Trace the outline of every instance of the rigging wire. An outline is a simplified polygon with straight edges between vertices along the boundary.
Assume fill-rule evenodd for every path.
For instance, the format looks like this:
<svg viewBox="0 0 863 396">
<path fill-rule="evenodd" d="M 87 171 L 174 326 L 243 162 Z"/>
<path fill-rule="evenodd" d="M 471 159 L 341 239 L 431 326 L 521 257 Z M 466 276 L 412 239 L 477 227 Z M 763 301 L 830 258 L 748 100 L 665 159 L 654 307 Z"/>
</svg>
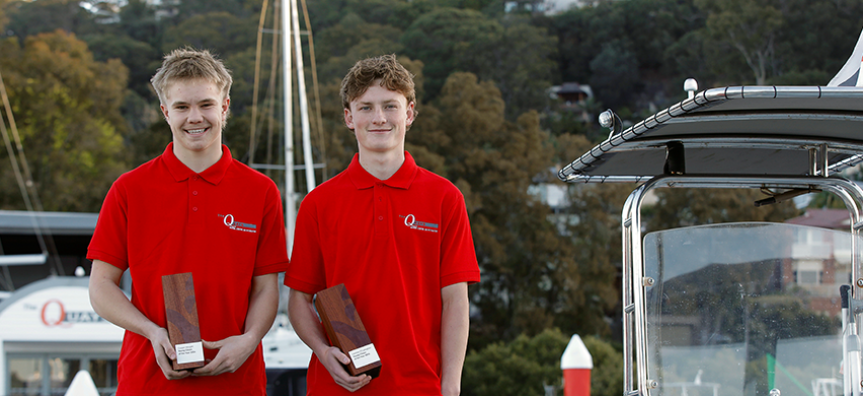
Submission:
<svg viewBox="0 0 863 396">
<path fill-rule="evenodd" d="M 259 83 L 261 50 L 262 50 L 263 28 L 265 22 L 268 5 L 268 0 L 264 0 L 263 3 L 258 27 L 256 49 L 255 68 L 253 90 L 253 99 L 251 119 L 251 129 L 249 149 L 249 164 L 253 164 L 254 162 L 256 127 L 257 117 L 256 119 Z"/>
<path fill-rule="evenodd" d="M 268 121 L 267 140 L 267 157 L 266 164 L 272 164 L 272 154 L 273 146 L 272 142 L 275 125 L 275 121 L 273 115 L 275 111 L 275 95 L 279 61 L 279 37 L 284 37 L 284 34 L 278 34 L 281 30 L 281 25 L 280 20 L 281 16 L 280 7 L 284 6 L 282 1 L 276 0 L 274 6 L 273 32 L 277 32 L 273 35 L 271 54 L 270 78 L 267 92 L 268 96 L 267 123 Z M 267 168 L 267 175 L 271 176 L 271 170 Z"/>
<path fill-rule="evenodd" d="M 306 28 L 308 36 L 310 55 L 310 61 L 313 83 L 313 90 L 315 99 L 316 121 L 316 127 L 318 134 L 318 138 L 320 146 L 319 149 L 321 153 L 323 167 L 322 174 L 322 182 L 327 180 L 327 167 L 326 144 L 324 138 L 322 116 L 319 87 L 316 69 L 316 60 L 312 30 L 306 0 L 301 0 Z"/>
<path fill-rule="evenodd" d="M 15 141 L 23 172 L 23 176 L 13 150 L 3 118 L 0 116 L 0 132 L 3 136 L 18 183 L 27 208 L 30 214 L 37 240 L 44 255 L 50 253 L 56 268 L 49 269 L 53 274 L 63 276 L 65 273 L 53 240 L 51 232 L 49 228 L 41 229 L 34 212 L 43 212 L 44 210 L 32 177 L 17 128 L 1 72 L 0 74 L 0 97 L 4 105 L 12 134 Z M 27 187 L 30 187 L 29 194 Z M 32 203 L 30 198 L 32 193 Z"/>
</svg>

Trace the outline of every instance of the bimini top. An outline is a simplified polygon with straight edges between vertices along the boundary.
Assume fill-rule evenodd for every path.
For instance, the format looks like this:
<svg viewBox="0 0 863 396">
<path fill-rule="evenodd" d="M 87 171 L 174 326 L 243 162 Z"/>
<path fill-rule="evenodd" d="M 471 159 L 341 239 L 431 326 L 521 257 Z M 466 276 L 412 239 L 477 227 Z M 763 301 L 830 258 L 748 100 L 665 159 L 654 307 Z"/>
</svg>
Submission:
<svg viewBox="0 0 863 396">
<path fill-rule="evenodd" d="M 613 135 L 559 171 L 558 176 L 566 182 L 637 182 L 663 174 L 671 174 L 754 176 L 789 176 L 822 175 L 825 166 L 828 175 L 863 162 L 863 88 L 852 87 L 786 86 L 747 86 L 709 89 L 666 109 L 619 133 Z"/>
</svg>

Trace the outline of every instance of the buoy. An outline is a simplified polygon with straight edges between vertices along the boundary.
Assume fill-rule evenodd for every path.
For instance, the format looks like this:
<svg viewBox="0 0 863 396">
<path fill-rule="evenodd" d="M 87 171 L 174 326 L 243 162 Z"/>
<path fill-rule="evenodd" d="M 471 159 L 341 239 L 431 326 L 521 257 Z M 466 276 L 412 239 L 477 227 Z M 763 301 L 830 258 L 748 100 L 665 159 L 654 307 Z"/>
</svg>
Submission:
<svg viewBox="0 0 863 396">
<path fill-rule="evenodd" d="M 561 358 L 561 368 L 563 372 L 564 382 L 564 396 L 590 396 L 590 374 L 593 368 L 592 357 L 581 339 L 579 335 L 573 335 Z"/>
<path fill-rule="evenodd" d="M 99 396 L 97 389 L 89 373 L 85 370 L 80 370 L 75 376 L 65 394 L 65 396 Z"/>
</svg>

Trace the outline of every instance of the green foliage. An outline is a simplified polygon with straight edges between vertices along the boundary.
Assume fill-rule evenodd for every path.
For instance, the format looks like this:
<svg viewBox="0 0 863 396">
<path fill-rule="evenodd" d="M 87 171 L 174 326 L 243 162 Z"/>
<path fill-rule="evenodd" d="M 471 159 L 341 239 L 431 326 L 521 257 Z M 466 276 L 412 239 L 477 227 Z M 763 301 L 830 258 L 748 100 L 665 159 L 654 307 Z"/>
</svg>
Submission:
<svg viewBox="0 0 863 396">
<path fill-rule="evenodd" d="M 479 351 L 473 351 L 466 358 L 463 376 L 463 394 L 475 396 L 505 396 L 509 395 L 530 396 L 541 396 L 545 394 L 543 385 L 553 385 L 560 389 L 562 376 L 560 361 L 562 354 L 570 340 L 557 329 L 549 329 L 531 338 L 521 335 L 508 344 L 499 343 L 491 344 Z"/>
<path fill-rule="evenodd" d="M 125 124 L 119 112 L 126 86 L 127 70 L 119 61 L 95 62 L 85 43 L 72 35 L 59 31 L 28 37 L 23 48 L 13 38 L 0 42 L 0 66 L 32 173 L 45 210 L 74 211 L 97 211 L 111 183 L 128 167 L 124 157 L 123 138 Z M 0 208 L 23 209 L 22 201 L 10 166 L 3 166 L 0 170 Z M 4 151 L 1 156 L 4 163 L 9 160 Z"/>
<path fill-rule="evenodd" d="M 653 216 L 646 223 L 647 227 L 652 231 L 699 224 L 712 224 L 744 220 L 749 221 L 766 221 L 781 222 L 799 215 L 799 211 L 795 207 L 793 201 L 788 201 L 772 205 L 757 207 L 752 202 L 766 197 L 754 190 L 706 189 L 659 189 L 657 193 L 658 202 Z"/>
<path fill-rule="evenodd" d="M 104 62 L 110 59 L 118 59 L 125 65 L 131 65 L 129 77 L 129 88 L 136 92 L 140 97 L 155 99 L 155 95 L 150 87 L 149 80 L 159 64 L 160 54 L 147 42 L 138 41 L 126 35 L 104 34 L 96 34 L 81 38 L 87 43 L 89 48 L 98 48 L 93 54 L 95 60 Z"/>
<path fill-rule="evenodd" d="M 10 0 L 0 0 L 0 37 L 4 36 L 3 32 L 5 31 L 6 25 L 8 22 L 8 18 L 7 18 L 5 9 Z"/>
<path fill-rule="evenodd" d="M 593 368 L 591 372 L 591 395 L 598 396 L 615 395 L 619 395 L 623 394 L 623 353 L 609 343 L 592 336 L 581 338 L 590 353 L 593 361 Z"/>
<path fill-rule="evenodd" d="M 562 394 L 562 371 L 560 367 L 561 357 L 571 339 L 555 328 L 546 330 L 531 338 L 522 334 L 509 343 L 494 343 L 478 351 L 472 351 L 466 358 L 463 377 L 463 394 L 472 396 L 545 395 L 544 386 L 554 386 L 558 394 Z M 592 336 L 581 337 L 592 357 L 593 367 L 591 374 L 591 394 L 599 396 L 623 394 L 622 379 L 623 371 L 622 354 L 608 343 Z"/>
<path fill-rule="evenodd" d="M 507 106 L 508 119 L 514 119 L 525 111 L 542 109 L 546 102 L 545 90 L 550 86 L 556 66 L 553 59 L 556 53 L 556 39 L 549 36 L 545 29 L 533 26 L 528 19 L 514 16 L 498 21 L 489 18 L 477 11 L 448 8 L 440 8 L 422 16 L 407 29 L 402 37 L 406 54 L 425 61 L 426 91 L 429 99 L 435 98 L 444 80 L 454 72 L 461 71 L 471 72 L 483 80 L 493 81 L 501 92 Z M 525 63 L 523 59 L 532 59 Z"/>
<path fill-rule="evenodd" d="M 590 80 L 591 87 L 596 90 L 597 95 L 602 102 L 614 107 L 620 106 L 626 102 L 628 94 L 635 90 L 640 80 L 638 74 L 639 64 L 634 52 L 630 50 L 631 44 L 621 40 L 616 40 L 602 46 L 602 51 L 590 62 L 590 69 L 593 75 Z"/>
<path fill-rule="evenodd" d="M 522 11 L 506 14 L 503 0 L 308 0 L 315 39 L 324 134 L 313 133 L 316 159 L 326 145 L 327 178 L 346 168 L 357 147 L 354 136 L 345 126 L 338 91 L 343 74 L 360 58 L 393 53 L 416 75 L 419 117 L 407 137 L 407 147 L 421 165 L 450 179 L 465 193 L 484 281 L 471 289 L 481 317 L 472 323 L 472 349 L 557 327 L 568 333 L 609 335 L 608 317 L 619 308 L 616 276 L 620 263 L 620 207 L 632 186 L 568 186 L 571 207 L 554 211 L 527 191 L 533 185 L 553 181 L 553 167 L 569 162 L 608 134 L 593 123 L 597 112 L 609 106 L 629 121 L 684 98 L 680 85 L 686 77 L 697 77 L 702 88 L 764 81 L 773 84 L 824 84 L 844 63 L 858 37 L 862 0 L 648 0 L 600 1 L 550 17 Z M 100 23 L 74 0 L 0 1 L 0 37 L 10 33 L 16 39 L 2 43 L 0 62 L 40 190 L 52 197 L 50 205 L 63 210 L 95 210 L 115 175 L 160 154 L 171 138 L 148 82 L 165 53 L 186 44 L 219 53 L 233 73 L 232 107 L 224 138 L 236 158 L 248 158 L 257 25 L 264 0 L 183 0 L 173 16 L 156 18 L 158 9 L 142 0 L 130 0 L 119 11 L 120 23 Z M 755 209 L 756 193 L 661 190 L 658 205 L 646 220 L 651 229 L 742 219 L 782 220 L 797 214 L 790 203 Z M 267 31 L 264 36 L 257 120 L 256 160 L 281 163 L 280 76 L 269 85 L 271 43 L 275 36 Z M 559 111 L 546 95 L 548 87 L 564 82 L 589 83 L 596 95 L 583 105 L 587 120 L 580 113 Z M 6 167 L 0 166 L 0 206 L 20 208 L 13 179 Z M 58 30 L 76 34 L 93 51 L 68 34 L 33 35 Z M 268 30 L 276 7 L 269 1 Z"/>
<path fill-rule="evenodd" d="M 717 44 L 715 51 L 736 51 L 741 55 L 752 72 L 756 85 L 764 85 L 769 72 L 776 67 L 774 58 L 776 53 L 777 39 L 784 20 L 779 10 L 768 3 L 756 0 L 724 0 L 720 1 L 696 0 L 696 6 L 708 12 L 706 27 L 706 32 Z"/>
<path fill-rule="evenodd" d="M 79 34 L 87 34 L 96 29 L 95 22 L 88 12 L 79 6 L 79 1 L 73 0 L 42 0 L 36 1 L 10 0 L 5 7 L 10 21 L 6 27 L 15 35 L 22 39 L 26 37 L 59 29 L 69 32 L 75 32 Z"/>
<path fill-rule="evenodd" d="M 208 13 L 196 15 L 166 30 L 166 37 L 163 47 L 168 51 L 186 46 L 207 50 L 222 57 L 235 53 L 255 48 L 255 30 L 257 26 L 257 18 L 241 17 L 225 11 L 216 11 Z"/>
<path fill-rule="evenodd" d="M 426 94 L 433 99 L 441 89 L 448 76 L 455 71 L 469 71 L 462 67 L 460 61 L 482 51 L 482 46 L 491 43 L 498 42 L 504 27 L 496 21 L 487 19 L 482 13 L 472 10 L 463 10 L 451 8 L 440 8 L 423 15 L 414 22 L 405 32 L 401 40 L 409 57 L 425 60 Z"/>
</svg>

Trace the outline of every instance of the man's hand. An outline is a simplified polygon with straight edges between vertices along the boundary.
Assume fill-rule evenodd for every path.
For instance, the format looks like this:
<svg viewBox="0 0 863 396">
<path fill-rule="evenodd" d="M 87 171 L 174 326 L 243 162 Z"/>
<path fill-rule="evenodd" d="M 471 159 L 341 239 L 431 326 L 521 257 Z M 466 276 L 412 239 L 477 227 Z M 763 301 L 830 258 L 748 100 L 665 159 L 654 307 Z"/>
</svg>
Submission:
<svg viewBox="0 0 863 396">
<path fill-rule="evenodd" d="M 365 374 L 360 375 L 355 377 L 350 375 L 343 366 L 350 363 L 350 358 L 339 350 L 337 347 L 329 347 L 323 351 L 323 356 L 319 356 L 319 359 L 338 385 L 351 392 L 354 392 L 366 385 L 371 381 L 371 377 Z"/>
<path fill-rule="evenodd" d="M 344 366 L 350 363 L 350 359 L 336 347 L 330 346 L 327 340 L 322 326 L 314 312 L 311 294 L 292 289 L 290 293 L 288 304 L 288 312 L 291 323 L 298 336 L 313 350 L 318 359 L 328 371 L 336 383 L 352 393 L 366 385 L 371 381 L 371 377 L 364 374 L 354 377 L 349 375 Z"/>
<path fill-rule="evenodd" d="M 192 374 L 188 371 L 174 371 L 171 360 L 177 357 L 169 339 L 167 331 L 163 328 L 158 328 L 149 338 L 154 351 L 155 358 L 166 379 L 173 380 L 185 378 Z"/>
<path fill-rule="evenodd" d="M 213 376 L 222 374 L 228 372 L 233 373 L 242 366 L 247 359 L 255 350 L 261 341 L 248 334 L 243 335 L 232 336 L 219 341 L 212 342 L 204 340 L 202 345 L 208 349 L 218 349 L 219 351 L 214 359 L 210 361 L 203 367 L 194 370 L 192 374 L 196 376 Z"/>
</svg>

